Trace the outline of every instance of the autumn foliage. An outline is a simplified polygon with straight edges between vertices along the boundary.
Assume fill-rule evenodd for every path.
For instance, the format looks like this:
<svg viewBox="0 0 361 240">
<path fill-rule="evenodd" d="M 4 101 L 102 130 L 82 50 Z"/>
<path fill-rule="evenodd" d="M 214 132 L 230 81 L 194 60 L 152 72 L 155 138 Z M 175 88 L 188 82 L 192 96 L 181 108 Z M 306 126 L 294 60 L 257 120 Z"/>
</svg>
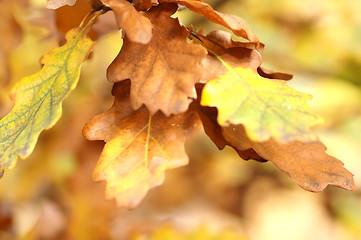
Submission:
<svg viewBox="0 0 361 240">
<path fill-rule="evenodd" d="M 114 104 L 109 110 L 90 119 L 83 129 L 83 134 L 87 140 L 102 140 L 106 143 L 94 172 L 94 180 L 106 182 L 106 198 L 115 199 L 120 207 L 133 208 L 139 204 L 149 190 L 163 183 L 166 170 L 186 165 L 189 161 L 184 148 L 185 142 L 195 136 L 201 126 L 218 148 L 222 149 L 227 145 L 233 148 L 243 160 L 269 161 L 292 178 L 296 183 L 306 190 L 318 192 L 331 185 L 350 190 L 355 188 L 353 176 L 343 165 L 341 161 L 325 153 L 326 148 L 311 131 L 311 127 L 322 122 L 321 118 L 310 110 L 306 102 L 312 97 L 289 87 L 285 82 L 293 77 L 288 74 L 270 71 L 261 67 L 263 43 L 259 42 L 256 35 L 242 18 L 218 12 L 208 4 L 198 0 L 103 0 L 90 2 L 93 11 L 88 15 L 79 27 L 68 31 L 64 45 L 44 55 L 41 60 L 43 67 L 38 73 L 22 79 L 12 90 L 11 95 L 16 105 L 0 122 L 0 166 L 2 170 L 14 167 L 18 157 L 25 158 L 31 154 L 41 132 L 52 127 L 60 119 L 62 102 L 77 85 L 82 63 L 90 54 L 93 44 L 88 34 L 99 15 L 113 10 L 117 24 L 123 35 L 123 44 L 120 52 L 108 68 L 107 77 L 113 84 Z M 178 19 L 171 16 L 182 6 L 226 28 L 231 32 L 217 30 L 204 35 L 204 30 L 198 30 L 182 25 Z M 47 7 L 55 9 L 67 4 L 72 6 L 75 1 L 54 1 L 50 0 Z"/>
</svg>

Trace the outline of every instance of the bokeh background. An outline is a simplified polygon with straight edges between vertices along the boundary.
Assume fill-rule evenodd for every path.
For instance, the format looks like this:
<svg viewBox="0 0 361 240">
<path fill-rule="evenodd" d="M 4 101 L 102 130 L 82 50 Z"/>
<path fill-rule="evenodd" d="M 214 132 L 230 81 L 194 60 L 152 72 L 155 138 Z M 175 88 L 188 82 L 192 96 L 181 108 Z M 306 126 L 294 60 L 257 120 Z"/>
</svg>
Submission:
<svg viewBox="0 0 361 240">
<path fill-rule="evenodd" d="M 55 127 L 42 133 L 35 150 L 27 160 L 19 160 L 14 169 L 6 171 L 0 182 L 0 239 L 95 239 L 180 239 L 311 240 L 361 240 L 361 120 L 361 5 L 361 1 L 357 0 L 256 0 L 206 1 L 219 11 L 240 16 L 246 20 L 265 45 L 263 53 L 263 66 L 270 69 L 295 74 L 289 85 L 314 97 L 310 104 L 313 110 L 325 117 L 325 124 L 314 129 L 328 148 L 327 152 L 343 161 L 348 169 L 354 173 L 357 189 L 351 192 L 329 186 L 323 193 L 311 193 L 300 188 L 290 179 L 271 164 L 240 160 L 232 149 L 218 150 L 203 133 L 186 145 L 191 160 L 189 166 L 168 171 L 165 183 L 150 192 L 137 209 L 131 211 L 117 208 L 114 201 L 104 200 L 105 183 L 92 182 L 92 173 L 103 146 L 103 142 L 87 142 L 80 133 L 83 125 L 94 115 L 106 110 L 111 106 L 113 99 L 110 94 L 111 84 L 107 82 L 105 74 L 107 67 L 117 54 L 121 46 L 121 33 L 114 30 L 114 19 L 111 12 L 101 16 L 92 33 L 92 38 L 97 40 L 93 53 L 83 67 L 79 86 L 64 103 L 62 118 Z M 0 118 L 11 109 L 12 103 L 8 96 L 12 86 L 23 77 L 34 73 L 40 69 L 38 59 L 46 52 L 58 46 L 67 30 L 78 25 L 81 20 L 90 10 L 86 0 L 78 0 L 76 5 L 53 11 L 45 9 L 46 0 L 0 0 Z M 222 28 L 185 9 L 176 14 L 186 26 L 190 24 L 197 30 L 204 28 L 206 32 Z"/>
</svg>

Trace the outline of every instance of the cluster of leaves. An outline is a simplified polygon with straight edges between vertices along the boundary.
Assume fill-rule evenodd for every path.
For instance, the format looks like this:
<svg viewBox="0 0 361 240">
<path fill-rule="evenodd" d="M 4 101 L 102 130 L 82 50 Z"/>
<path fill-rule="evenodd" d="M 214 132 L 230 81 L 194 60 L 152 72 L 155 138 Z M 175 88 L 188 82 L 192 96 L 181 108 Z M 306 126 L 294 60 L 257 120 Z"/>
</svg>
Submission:
<svg viewBox="0 0 361 240">
<path fill-rule="evenodd" d="M 113 106 L 106 112 L 92 118 L 84 127 L 83 134 L 88 140 L 104 140 L 106 144 L 94 172 L 94 180 L 107 180 L 106 198 L 115 198 L 119 206 L 131 208 L 137 206 L 149 190 L 161 184 L 164 180 L 165 170 L 185 165 L 189 162 L 183 144 L 195 135 L 201 126 L 220 150 L 227 145 L 235 149 L 240 157 L 246 160 L 270 161 L 296 181 L 303 188 L 310 191 L 321 191 L 329 184 L 350 190 L 354 189 L 353 175 L 344 168 L 341 161 L 325 153 L 326 148 L 309 129 L 322 121 L 307 105 L 310 96 L 288 87 L 285 82 L 292 77 L 287 74 L 268 71 L 260 66 L 262 62 L 261 52 L 263 45 L 244 20 L 238 17 L 217 12 L 209 5 L 199 0 L 102 0 L 90 2 L 94 12 L 79 27 L 71 30 L 66 35 L 66 44 L 44 55 L 40 62 L 44 65 L 39 72 L 18 82 L 10 93 L 15 102 L 14 108 L 0 122 L 0 169 L 13 168 L 18 157 L 25 158 L 31 154 L 41 131 L 52 127 L 61 116 L 61 103 L 77 85 L 82 64 L 92 50 L 93 42 L 87 35 L 98 16 L 110 10 L 114 12 L 118 26 L 123 32 L 123 45 L 118 55 L 109 67 L 107 75 L 109 81 L 114 83 L 112 94 L 115 98 Z M 178 9 L 179 4 L 232 31 L 235 35 L 249 41 L 233 40 L 228 32 L 215 31 L 208 34 L 185 27 L 176 19 L 171 17 Z M 73 5 L 76 1 L 49 1 L 48 8 L 57 8 L 66 4 Z"/>
</svg>

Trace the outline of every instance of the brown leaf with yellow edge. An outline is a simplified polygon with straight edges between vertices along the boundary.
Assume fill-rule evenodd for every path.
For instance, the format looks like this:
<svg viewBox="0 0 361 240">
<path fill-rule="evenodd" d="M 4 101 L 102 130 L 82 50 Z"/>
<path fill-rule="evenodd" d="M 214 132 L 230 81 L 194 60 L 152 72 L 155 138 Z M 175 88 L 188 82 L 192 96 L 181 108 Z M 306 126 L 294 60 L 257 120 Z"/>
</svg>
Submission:
<svg viewBox="0 0 361 240">
<path fill-rule="evenodd" d="M 205 17 L 209 20 L 215 23 L 223 26 L 233 31 L 233 33 L 239 36 L 249 40 L 252 42 L 258 42 L 258 38 L 246 22 L 242 18 L 232 15 L 221 13 L 215 10 L 208 4 L 201 1 L 195 0 L 159 0 L 160 3 L 171 2 L 180 4 L 197 13 Z"/>
<path fill-rule="evenodd" d="M 224 138 L 234 147 L 238 150 L 254 149 L 257 154 L 273 163 L 277 167 L 287 174 L 300 186 L 306 190 L 314 192 L 319 192 L 325 189 L 328 185 L 332 185 L 343 188 L 347 190 L 351 190 L 355 189 L 353 174 L 343 167 L 344 164 L 339 160 L 325 153 L 326 148 L 321 141 L 307 142 L 294 141 L 284 144 L 279 143 L 273 139 L 270 139 L 264 142 L 256 142 L 249 139 L 242 125 L 223 127 L 222 130 Z"/>
<path fill-rule="evenodd" d="M 163 4 L 152 8 L 144 15 L 151 20 L 154 27 L 154 36 L 149 44 L 145 45 L 132 42 L 126 37 L 124 40 L 122 48 L 119 54 L 108 69 L 108 80 L 112 82 L 118 82 L 130 78 L 132 82 L 130 97 L 131 103 L 134 109 L 139 109 L 144 103 L 152 115 L 160 109 L 166 115 L 182 113 L 186 111 L 192 99 L 196 97 L 196 93 L 194 84 L 200 80 L 202 72 L 200 65 L 201 61 L 206 55 L 206 50 L 201 46 L 186 42 L 189 35 L 188 29 L 180 25 L 178 19 L 174 19 L 170 17 L 178 7 L 174 4 Z"/>
<path fill-rule="evenodd" d="M 127 38 L 131 41 L 138 43 L 145 44 L 149 43 L 152 37 L 152 25 L 149 20 L 136 10 L 132 4 L 126 0 L 100 0 L 104 5 L 110 7 L 114 11 L 117 21 L 118 25 L 124 32 Z"/>
<path fill-rule="evenodd" d="M 289 175 L 295 182 L 303 188 L 310 191 L 317 192 L 324 190 L 329 185 L 334 185 L 349 190 L 353 190 L 355 186 L 353 178 L 353 174 L 343 167 L 343 163 L 339 160 L 325 153 L 326 148 L 320 141 L 308 142 L 293 141 L 285 144 L 283 144 L 272 139 L 262 142 L 258 142 L 250 140 L 245 131 L 243 125 L 233 125 L 226 127 L 220 126 L 217 121 L 217 109 L 212 107 L 205 107 L 200 105 L 199 100 L 203 85 L 199 84 L 197 90 L 199 97 L 191 104 L 191 109 L 198 113 L 202 121 L 205 132 L 216 145 L 221 150 L 227 145 L 235 149 L 239 156 L 245 160 L 252 159 L 260 162 L 269 160 L 278 168 Z"/>
<path fill-rule="evenodd" d="M 119 207 L 133 208 L 136 207 L 150 189 L 163 183 L 165 170 L 185 165 L 189 162 L 184 149 L 184 144 L 186 140 L 192 137 L 200 125 L 197 114 L 189 111 L 183 114 L 166 117 L 163 113 L 159 112 L 152 116 L 144 106 L 136 111 L 132 110 L 129 101 L 129 93 L 125 94 L 125 89 L 129 89 L 129 81 L 114 84 L 113 94 L 116 98 L 113 107 L 108 111 L 95 117 L 89 121 L 83 129 L 83 133 L 86 138 L 90 140 L 103 140 L 107 141 L 94 172 L 94 177 L 96 181 L 107 180 L 106 193 L 106 197 L 109 199 L 115 198 Z"/>
</svg>

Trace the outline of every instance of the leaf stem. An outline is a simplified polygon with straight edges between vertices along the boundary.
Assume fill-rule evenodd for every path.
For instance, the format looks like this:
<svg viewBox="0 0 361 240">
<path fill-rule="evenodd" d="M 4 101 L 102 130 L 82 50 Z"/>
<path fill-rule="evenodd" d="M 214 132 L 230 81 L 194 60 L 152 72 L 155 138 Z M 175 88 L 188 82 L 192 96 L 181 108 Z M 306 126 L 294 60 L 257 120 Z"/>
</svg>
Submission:
<svg viewBox="0 0 361 240">
<path fill-rule="evenodd" d="M 87 14 L 87 15 L 82 21 L 79 26 L 81 28 L 87 29 L 90 26 L 94 24 L 96 19 L 101 15 L 109 11 L 107 8 L 103 8 L 103 9 L 96 11 L 94 11 L 94 10 Z M 92 15 L 94 14 L 94 16 L 90 18 L 90 19 L 87 23 L 86 20 Z"/>
<path fill-rule="evenodd" d="M 225 61 L 216 53 L 214 51 L 207 47 L 205 43 L 198 37 L 198 33 L 193 31 L 191 31 L 191 35 L 193 38 L 195 40 L 201 45 L 205 48 L 206 48 L 207 51 L 212 54 L 225 66 L 228 71 L 236 75 L 238 75 L 237 74 L 231 66 Z"/>
<path fill-rule="evenodd" d="M 153 115 L 149 114 L 148 126 L 146 139 L 145 148 L 145 162 L 147 169 L 149 164 L 148 159 L 149 143 L 151 131 L 151 124 L 152 116 Z"/>
</svg>

